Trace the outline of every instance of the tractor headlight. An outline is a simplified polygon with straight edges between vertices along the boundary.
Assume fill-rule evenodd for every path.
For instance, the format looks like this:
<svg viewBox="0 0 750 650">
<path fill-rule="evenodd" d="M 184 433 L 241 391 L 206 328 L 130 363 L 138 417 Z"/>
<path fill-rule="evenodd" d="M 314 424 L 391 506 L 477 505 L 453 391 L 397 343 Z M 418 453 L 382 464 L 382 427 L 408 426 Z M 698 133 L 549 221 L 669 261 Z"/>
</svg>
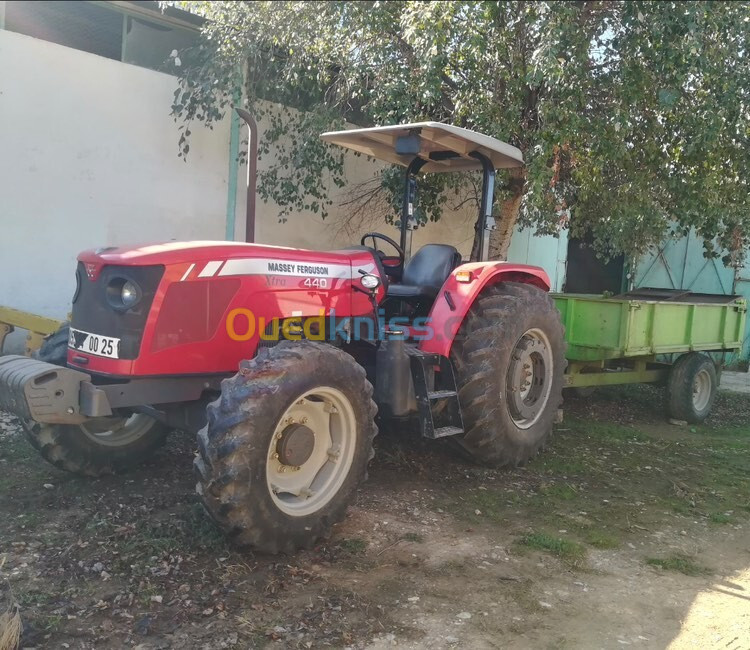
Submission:
<svg viewBox="0 0 750 650">
<path fill-rule="evenodd" d="M 120 277 L 116 277 L 111 280 L 106 289 L 106 298 L 111 307 L 118 311 L 125 311 L 135 306 L 140 300 L 142 293 L 139 286 L 133 281 Z"/>
<path fill-rule="evenodd" d="M 139 299 L 139 292 L 137 287 L 132 281 L 126 281 L 123 285 L 121 291 L 121 300 L 124 307 L 129 308 L 133 306 Z"/>
<path fill-rule="evenodd" d="M 360 281 L 363 287 L 369 290 L 373 290 L 378 288 L 380 286 L 381 282 L 380 278 L 374 275 L 370 274 L 365 274 L 361 277 Z"/>
</svg>

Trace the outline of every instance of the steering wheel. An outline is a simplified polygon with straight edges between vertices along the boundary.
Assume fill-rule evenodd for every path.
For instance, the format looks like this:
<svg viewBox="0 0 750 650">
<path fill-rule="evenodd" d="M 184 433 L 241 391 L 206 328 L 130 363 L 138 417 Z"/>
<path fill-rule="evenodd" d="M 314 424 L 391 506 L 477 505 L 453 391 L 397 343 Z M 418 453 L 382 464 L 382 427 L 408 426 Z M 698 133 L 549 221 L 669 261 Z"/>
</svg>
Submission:
<svg viewBox="0 0 750 650">
<path fill-rule="evenodd" d="M 403 249 L 391 238 L 381 233 L 375 232 L 368 232 L 360 239 L 360 245 L 365 246 L 365 241 L 370 237 L 373 241 L 373 248 L 380 259 L 386 272 L 390 276 L 394 276 L 399 277 L 402 271 L 405 259 L 405 255 Z M 398 256 L 388 256 L 382 251 L 378 249 L 377 243 L 377 239 L 381 239 L 392 246 L 398 254 Z"/>
</svg>

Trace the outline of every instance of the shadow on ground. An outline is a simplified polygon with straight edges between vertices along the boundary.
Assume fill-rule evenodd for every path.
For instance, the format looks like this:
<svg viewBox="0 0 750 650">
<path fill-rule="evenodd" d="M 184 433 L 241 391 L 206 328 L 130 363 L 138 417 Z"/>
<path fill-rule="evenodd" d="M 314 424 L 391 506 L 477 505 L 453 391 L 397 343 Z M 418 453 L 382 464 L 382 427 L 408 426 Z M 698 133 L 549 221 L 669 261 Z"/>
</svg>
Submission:
<svg viewBox="0 0 750 650">
<path fill-rule="evenodd" d="M 566 417 L 546 451 L 524 468 L 494 471 L 465 463 L 450 444 L 425 442 L 406 428 L 379 435 L 370 481 L 360 489 L 358 503 L 330 539 L 310 552 L 272 558 L 232 550 L 204 516 L 193 495 L 192 440 L 179 434 L 140 472 L 91 481 L 63 474 L 39 460 L 8 416 L 0 424 L 0 566 L 22 608 L 25 645 L 39 647 L 120 648 L 127 644 L 142 648 L 321 647 L 577 647 L 735 647 L 750 634 L 750 547 L 746 536 L 750 497 L 750 398 L 722 393 L 713 418 L 699 427 L 674 427 L 665 422 L 658 389 L 639 387 L 603 390 L 586 400 L 568 400 Z"/>
</svg>

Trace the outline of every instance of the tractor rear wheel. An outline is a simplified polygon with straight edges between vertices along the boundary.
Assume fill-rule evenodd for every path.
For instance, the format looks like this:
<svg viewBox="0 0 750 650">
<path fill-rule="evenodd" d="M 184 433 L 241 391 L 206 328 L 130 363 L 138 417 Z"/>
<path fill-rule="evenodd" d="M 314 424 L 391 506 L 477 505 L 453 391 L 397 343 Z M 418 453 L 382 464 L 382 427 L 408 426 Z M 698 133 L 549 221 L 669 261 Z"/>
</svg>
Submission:
<svg viewBox="0 0 750 650">
<path fill-rule="evenodd" d="M 239 374 L 222 382 L 221 396 L 207 407 L 207 425 L 198 433 L 198 454 L 195 460 L 198 494 L 208 513 L 234 543 L 270 553 L 289 552 L 310 547 L 344 516 L 358 485 L 367 477 L 367 466 L 374 453 L 372 443 L 377 430 L 374 420 L 376 407 L 372 399 L 373 389 L 363 369 L 350 355 L 328 344 L 309 341 L 283 341 L 274 347 L 261 349 L 254 359 L 241 363 Z"/>
<path fill-rule="evenodd" d="M 562 397 L 563 374 L 565 366 L 565 350 L 564 331 L 558 310 L 547 293 L 531 285 L 505 282 L 486 289 L 476 300 L 462 326 L 451 353 L 455 369 L 466 434 L 455 440 L 474 461 L 494 467 L 519 466 L 535 455 L 549 437 Z"/>
<path fill-rule="evenodd" d="M 147 415 L 130 413 L 111 417 L 93 418 L 80 425 L 46 424 L 29 421 L 23 423 L 25 432 L 31 444 L 39 451 L 43 458 L 61 470 L 89 476 L 100 476 L 126 470 L 146 460 L 165 442 L 168 430 L 164 425 Z M 64 324 L 60 329 L 45 339 L 36 356 L 39 360 L 56 365 L 66 365 L 66 361 L 69 332 L 69 324 Z"/>
</svg>

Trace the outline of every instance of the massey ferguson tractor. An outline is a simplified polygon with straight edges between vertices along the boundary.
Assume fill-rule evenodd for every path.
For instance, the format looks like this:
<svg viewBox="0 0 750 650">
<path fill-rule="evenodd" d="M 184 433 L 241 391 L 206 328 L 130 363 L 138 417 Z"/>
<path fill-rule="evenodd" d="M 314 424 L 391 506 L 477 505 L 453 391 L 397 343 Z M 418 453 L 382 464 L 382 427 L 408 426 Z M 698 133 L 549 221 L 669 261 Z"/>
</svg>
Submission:
<svg viewBox="0 0 750 650">
<path fill-rule="evenodd" d="M 462 454 L 490 467 L 515 466 L 530 459 L 549 437 L 562 394 L 565 346 L 560 316 L 548 294 L 549 278 L 541 268 L 488 260 L 495 169 L 523 166 L 521 151 L 496 139 L 454 126 L 429 122 L 326 133 L 324 140 L 406 168 L 399 243 L 376 231 L 365 234 L 357 247 L 325 252 L 246 243 L 192 242 L 96 249 L 79 254 L 71 323 L 47 339 L 37 358 L 0 356 L 0 407 L 19 416 L 33 446 L 56 468 L 91 476 L 123 470 L 152 456 L 170 431 L 176 429 L 197 434 L 197 494 L 211 517 L 235 543 L 275 554 L 311 546 L 344 516 L 372 456 L 377 421 L 416 417 L 426 438 L 451 437 Z M 430 243 L 411 253 L 417 174 L 482 170 L 483 186 L 478 222 L 480 261 L 465 263 L 454 246 Z"/>
</svg>

